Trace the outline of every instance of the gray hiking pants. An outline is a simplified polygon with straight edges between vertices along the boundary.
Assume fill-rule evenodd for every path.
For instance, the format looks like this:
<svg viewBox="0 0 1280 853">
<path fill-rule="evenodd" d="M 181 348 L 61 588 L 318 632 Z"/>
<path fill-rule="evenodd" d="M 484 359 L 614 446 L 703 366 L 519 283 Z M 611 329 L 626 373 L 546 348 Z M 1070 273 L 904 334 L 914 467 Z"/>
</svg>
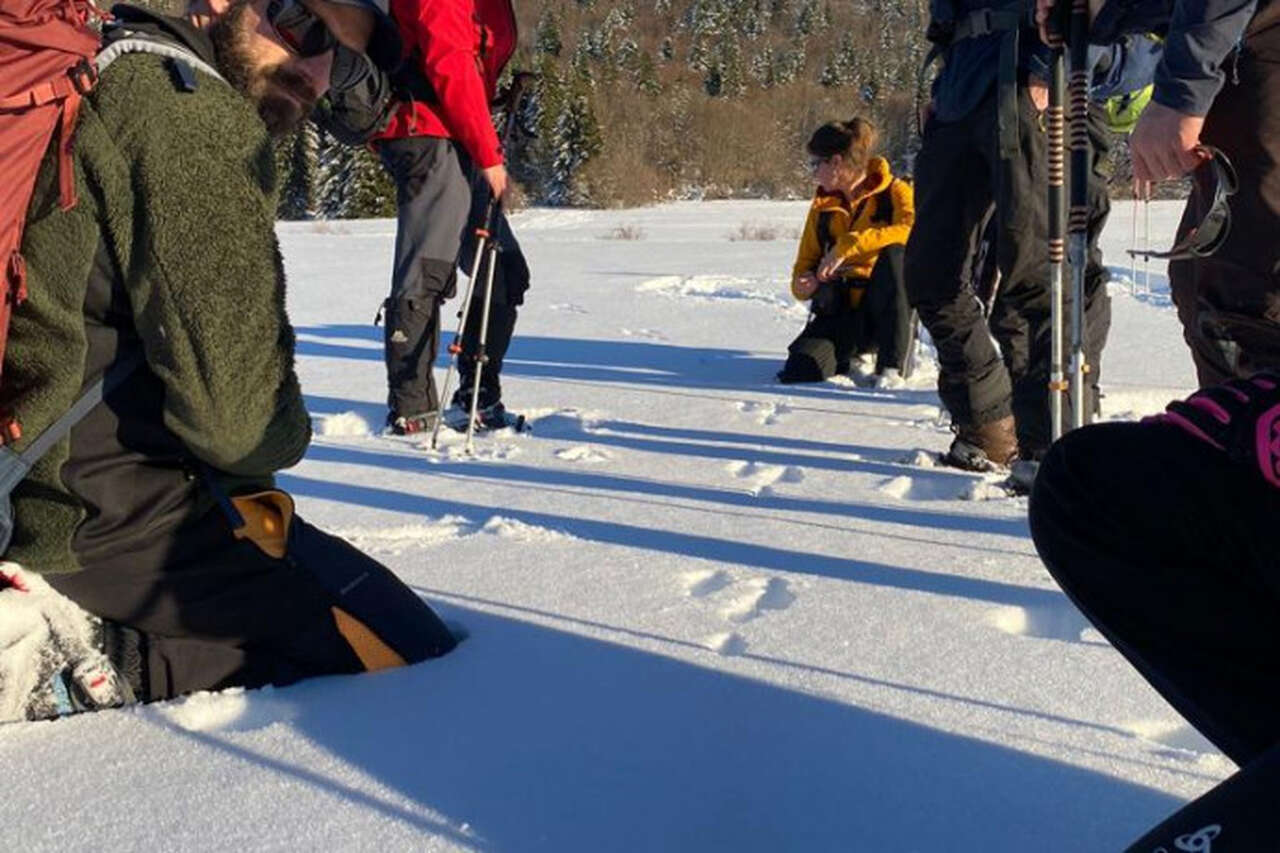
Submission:
<svg viewBox="0 0 1280 853">
<path fill-rule="evenodd" d="M 389 390 L 388 405 L 394 417 L 437 410 L 441 405 L 432 372 L 439 345 L 441 303 L 455 294 L 457 265 L 470 274 L 476 246 L 475 228 L 481 223 L 490 192 L 462 148 L 451 140 L 438 137 L 414 137 L 379 142 L 378 151 L 397 188 L 397 230 L 391 293 L 385 304 L 384 341 Z M 494 228 L 500 248 L 485 351 L 488 357 L 482 381 L 496 400 L 500 395 L 499 375 L 529 279 L 527 263 L 504 215 Z M 481 272 L 474 293 L 459 363 L 461 387 L 472 382 L 483 308 L 485 275 Z"/>
</svg>

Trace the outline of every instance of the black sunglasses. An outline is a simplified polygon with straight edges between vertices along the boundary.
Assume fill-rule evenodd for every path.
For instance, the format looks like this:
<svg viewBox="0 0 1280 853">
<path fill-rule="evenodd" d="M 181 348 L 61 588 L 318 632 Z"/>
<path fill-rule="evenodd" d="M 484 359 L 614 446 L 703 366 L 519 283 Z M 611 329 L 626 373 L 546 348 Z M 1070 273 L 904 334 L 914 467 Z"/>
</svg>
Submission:
<svg viewBox="0 0 1280 853">
<path fill-rule="evenodd" d="M 324 23 L 298 0 L 270 0 L 266 10 L 266 17 L 273 30 L 289 50 L 303 58 L 311 58 L 333 50 L 338 42 Z"/>
<path fill-rule="evenodd" d="M 1137 250 L 1128 250 L 1130 256 L 1171 260 L 1187 260 L 1211 256 L 1224 244 L 1230 232 L 1231 224 L 1229 198 L 1238 191 L 1239 185 L 1237 173 L 1227 156 L 1220 150 L 1211 146 L 1205 146 L 1211 157 L 1197 169 L 1211 168 L 1214 176 L 1214 195 L 1211 208 L 1199 225 L 1189 231 L 1184 238 L 1167 251 Z"/>
</svg>

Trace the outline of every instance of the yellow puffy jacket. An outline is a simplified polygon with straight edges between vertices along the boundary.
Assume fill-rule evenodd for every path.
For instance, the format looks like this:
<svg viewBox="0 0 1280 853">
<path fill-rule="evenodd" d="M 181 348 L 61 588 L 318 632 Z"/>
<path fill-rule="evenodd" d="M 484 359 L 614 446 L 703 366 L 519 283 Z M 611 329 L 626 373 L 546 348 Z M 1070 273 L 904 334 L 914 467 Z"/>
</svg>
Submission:
<svg viewBox="0 0 1280 853">
<path fill-rule="evenodd" d="M 882 248 L 896 244 L 905 244 L 915 219 L 913 189 L 908 182 L 893 176 L 886 160 L 877 157 L 870 160 L 866 176 L 859 184 L 852 199 L 846 199 L 843 194 L 818 191 L 810 209 L 793 269 L 792 293 L 799 300 L 809 299 L 796 291 L 796 281 L 802 274 L 815 272 L 827 249 L 833 249 L 843 262 L 842 276 L 847 279 L 868 280 Z M 865 289 L 855 287 L 850 290 L 851 306 L 857 308 Z M 881 211 L 890 208 L 891 214 L 888 221 L 881 221 Z"/>
</svg>

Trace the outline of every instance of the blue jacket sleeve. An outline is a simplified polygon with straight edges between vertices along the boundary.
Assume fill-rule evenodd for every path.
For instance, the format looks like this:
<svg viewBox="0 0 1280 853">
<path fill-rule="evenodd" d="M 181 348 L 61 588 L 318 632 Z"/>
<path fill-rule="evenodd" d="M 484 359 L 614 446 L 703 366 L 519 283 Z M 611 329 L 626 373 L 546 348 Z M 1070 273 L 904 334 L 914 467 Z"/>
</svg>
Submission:
<svg viewBox="0 0 1280 853">
<path fill-rule="evenodd" d="M 1200 116 L 1206 115 L 1225 78 L 1221 64 L 1234 45 L 1239 41 L 1254 12 L 1257 0 L 1178 0 L 1174 9 L 1161 60 L 1156 70 L 1153 100 L 1165 106 L 1186 114 Z"/>
</svg>

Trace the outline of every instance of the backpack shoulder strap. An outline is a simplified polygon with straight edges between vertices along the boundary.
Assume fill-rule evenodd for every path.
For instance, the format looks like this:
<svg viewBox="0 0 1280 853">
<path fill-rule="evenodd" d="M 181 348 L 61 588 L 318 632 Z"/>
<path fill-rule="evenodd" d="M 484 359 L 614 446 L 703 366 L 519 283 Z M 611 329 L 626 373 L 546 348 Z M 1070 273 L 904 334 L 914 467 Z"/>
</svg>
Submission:
<svg viewBox="0 0 1280 853">
<path fill-rule="evenodd" d="M 886 188 L 876 195 L 876 210 L 873 216 L 873 222 L 885 225 L 893 223 L 894 209 L 891 191 L 898 179 L 894 177 Z"/>
<path fill-rule="evenodd" d="M 147 53 L 167 58 L 175 63 L 182 64 L 211 76 L 225 83 L 225 78 L 215 69 L 182 44 L 172 40 L 132 32 L 126 35 L 110 40 L 97 55 L 96 62 L 99 75 L 116 60 L 124 55 L 132 53 Z M 188 83 L 184 77 L 185 88 L 194 89 L 194 77 Z"/>
</svg>

